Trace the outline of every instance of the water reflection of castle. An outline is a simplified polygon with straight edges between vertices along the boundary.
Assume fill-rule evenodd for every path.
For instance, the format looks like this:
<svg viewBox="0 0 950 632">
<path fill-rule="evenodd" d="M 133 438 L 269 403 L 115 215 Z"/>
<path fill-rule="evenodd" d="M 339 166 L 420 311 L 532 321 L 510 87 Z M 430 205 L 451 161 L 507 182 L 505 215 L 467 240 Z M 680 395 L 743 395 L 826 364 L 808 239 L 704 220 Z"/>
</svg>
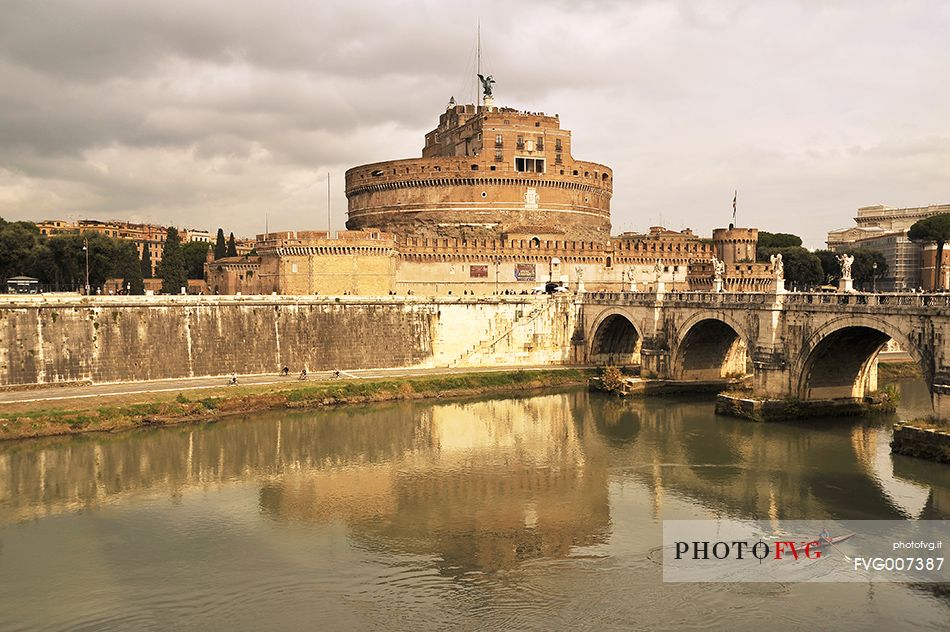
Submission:
<svg viewBox="0 0 950 632">
<path fill-rule="evenodd" d="M 858 424 L 833 431 L 713 420 L 705 403 L 687 404 L 656 400 L 629 403 L 576 393 L 454 404 L 403 404 L 201 426 L 145 430 L 122 434 L 10 444 L 0 448 L 0 524 L 157 495 L 179 496 L 193 490 L 211 490 L 249 479 L 259 483 L 258 510 L 276 521 L 345 525 L 352 539 L 363 547 L 435 556 L 441 569 L 500 569 L 529 558 L 566 556 L 572 547 L 607 542 L 612 522 L 625 517 L 611 514 L 610 482 L 622 477 L 653 502 L 654 519 L 663 516 L 664 500 L 674 494 L 717 514 L 745 517 L 942 517 L 950 516 L 950 476 L 926 463 L 909 472 L 905 460 L 894 460 L 893 472 L 880 464 L 877 430 Z"/>
</svg>

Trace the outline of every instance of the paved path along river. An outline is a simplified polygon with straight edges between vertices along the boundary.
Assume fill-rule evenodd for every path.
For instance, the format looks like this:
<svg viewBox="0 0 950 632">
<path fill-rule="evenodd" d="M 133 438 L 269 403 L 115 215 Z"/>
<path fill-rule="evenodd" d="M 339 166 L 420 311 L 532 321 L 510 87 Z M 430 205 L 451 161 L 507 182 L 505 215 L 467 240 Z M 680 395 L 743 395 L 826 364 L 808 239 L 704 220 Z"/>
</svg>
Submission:
<svg viewBox="0 0 950 632">
<path fill-rule="evenodd" d="M 84 385 L 52 385 L 0 391 L 0 404 L 54 401 L 89 398 L 169 392 L 215 388 L 219 388 L 228 384 L 229 377 L 216 376 L 176 379 Z M 530 365 L 511 367 L 478 367 L 456 368 L 439 367 L 433 368 L 418 367 L 383 369 L 367 369 L 342 371 L 338 379 L 371 379 L 444 375 L 521 370 L 531 371 L 554 370 L 560 367 L 548 365 Z M 273 385 L 297 383 L 299 375 L 294 373 L 287 376 L 275 374 L 245 375 L 239 376 L 239 385 Z M 310 381 L 326 381 L 338 378 L 333 371 L 310 372 L 306 379 Z M 572 365 L 565 369 L 586 368 Z"/>
</svg>

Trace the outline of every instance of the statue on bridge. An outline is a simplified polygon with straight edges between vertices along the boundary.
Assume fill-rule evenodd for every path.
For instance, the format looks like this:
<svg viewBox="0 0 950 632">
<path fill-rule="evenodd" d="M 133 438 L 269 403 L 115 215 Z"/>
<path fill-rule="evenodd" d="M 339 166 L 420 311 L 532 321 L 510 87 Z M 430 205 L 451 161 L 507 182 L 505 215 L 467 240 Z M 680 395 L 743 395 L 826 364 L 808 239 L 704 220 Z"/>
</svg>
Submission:
<svg viewBox="0 0 950 632">
<path fill-rule="evenodd" d="M 851 268 L 854 261 L 854 257 L 845 253 L 837 257 L 837 259 L 841 266 L 841 280 L 852 280 Z"/>
<path fill-rule="evenodd" d="M 714 277 L 716 281 L 722 281 L 725 272 L 724 263 L 722 260 L 720 260 L 714 256 L 712 261 L 714 269 Z"/>
<path fill-rule="evenodd" d="M 773 274 L 776 281 L 784 280 L 784 266 L 781 253 L 778 253 L 771 256 L 770 258 L 773 268 Z"/>
<path fill-rule="evenodd" d="M 636 279 L 636 271 L 634 267 L 629 267 L 624 274 L 626 279 L 629 283 L 629 292 L 636 292 L 638 291 Z"/>
<path fill-rule="evenodd" d="M 714 271 L 713 292 L 719 293 L 723 291 L 723 279 L 725 271 L 724 261 L 720 260 L 714 256 L 712 260 Z"/>
</svg>

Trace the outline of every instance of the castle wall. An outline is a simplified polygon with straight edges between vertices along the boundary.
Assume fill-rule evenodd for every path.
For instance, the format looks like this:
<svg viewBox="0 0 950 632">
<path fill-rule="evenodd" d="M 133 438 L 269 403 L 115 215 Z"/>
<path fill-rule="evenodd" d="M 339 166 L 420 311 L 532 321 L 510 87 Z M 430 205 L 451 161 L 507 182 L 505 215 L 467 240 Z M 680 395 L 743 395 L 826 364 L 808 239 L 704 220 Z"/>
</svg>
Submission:
<svg viewBox="0 0 950 632">
<path fill-rule="evenodd" d="M 403 236 L 478 238 L 497 238 L 507 233 L 563 234 L 567 239 L 592 239 L 604 241 L 610 237 L 609 203 L 612 192 L 613 173 L 606 165 L 576 160 L 571 155 L 570 131 L 560 129 L 558 116 L 468 105 L 452 107 L 440 116 L 440 125 L 427 134 L 422 158 L 387 161 L 355 167 L 346 172 L 346 193 L 348 200 L 348 229 L 375 227 Z"/>
<path fill-rule="evenodd" d="M 401 367 L 547 364 L 567 362 L 575 313 L 569 301 L 527 296 L 487 299 L 339 298 L 311 297 L 300 299 L 279 296 L 249 297 L 202 296 L 108 297 L 35 297 L 7 297 L 0 304 L 0 386 L 88 381 L 98 383 L 231 374 L 277 373 L 281 368 L 317 370 Z"/>
</svg>

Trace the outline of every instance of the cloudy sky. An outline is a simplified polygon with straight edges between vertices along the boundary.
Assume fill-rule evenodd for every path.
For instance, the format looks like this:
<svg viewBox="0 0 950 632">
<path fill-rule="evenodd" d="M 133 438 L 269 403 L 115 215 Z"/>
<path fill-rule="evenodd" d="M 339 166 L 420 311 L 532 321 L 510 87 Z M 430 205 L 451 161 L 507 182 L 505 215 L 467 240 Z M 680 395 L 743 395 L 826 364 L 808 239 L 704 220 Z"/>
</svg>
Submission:
<svg viewBox="0 0 950 632">
<path fill-rule="evenodd" d="M 330 171 L 334 230 L 344 223 L 343 171 L 360 163 L 420 155 L 424 133 L 434 126 L 450 95 L 465 102 L 474 99 L 473 63 L 476 19 L 482 20 L 483 67 L 496 78 L 496 104 L 560 114 L 562 125 L 572 130 L 574 157 L 604 163 L 614 168 L 613 231 L 642 230 L 657 223 L 706 233 L 730 220 L 733 189 L 739 189 L 739 224 L 802 234 L 809 246 L 821 246 L 826 230 L 849 225 L 857 207 L 877 203 L 912 206 L 950 201 L 950 3 L 941 0 L 645 1 L 546 0 L 542 2 L 362 2 L 326 0 L 168 0 L 145 2 L 122 0 L 2 0 L 0 8 L 0 215 L 8 219 L 119 218 L 227 230 L 250 236 L 262 230 L 266 211 L 271 229 L 326 228 L 327 175 Z"/>
</svg>

